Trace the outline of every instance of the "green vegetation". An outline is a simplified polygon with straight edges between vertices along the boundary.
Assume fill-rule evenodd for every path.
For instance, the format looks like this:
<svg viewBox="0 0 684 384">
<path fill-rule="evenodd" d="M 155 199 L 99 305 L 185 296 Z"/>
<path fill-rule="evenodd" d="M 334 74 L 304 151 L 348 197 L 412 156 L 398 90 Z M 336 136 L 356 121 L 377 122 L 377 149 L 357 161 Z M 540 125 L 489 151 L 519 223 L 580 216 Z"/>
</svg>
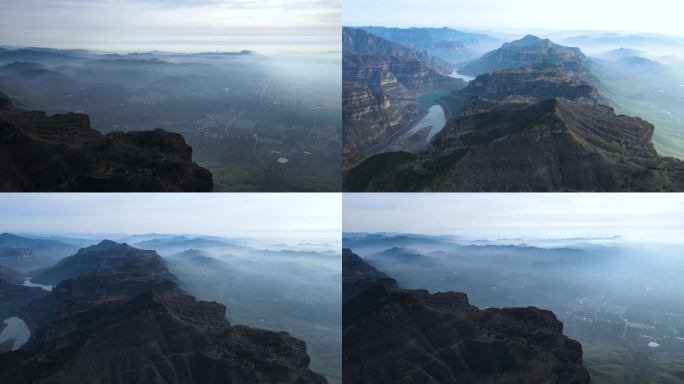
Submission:
<svg viewBox="0 0 684 384">
<path fill-rule="evenodd" d="M 609 346 L 601 344 L 582 343 L 584 355 L 584 362 L 591 375 L 593 384 L 619 384 L 628 383 L 651 384 L 684 384 L 684 361 L 673 357 L 660 356 L 656 353 L 652 356 L 646 356 L 643 352 L 634 355 L 625 348 Z"/>
</svg>

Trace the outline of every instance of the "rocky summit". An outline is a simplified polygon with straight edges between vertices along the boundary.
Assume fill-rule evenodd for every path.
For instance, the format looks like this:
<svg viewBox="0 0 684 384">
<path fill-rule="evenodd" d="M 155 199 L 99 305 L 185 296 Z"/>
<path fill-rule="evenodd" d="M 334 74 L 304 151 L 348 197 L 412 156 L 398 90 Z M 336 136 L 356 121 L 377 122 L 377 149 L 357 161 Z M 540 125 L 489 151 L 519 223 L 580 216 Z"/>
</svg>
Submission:
<svg viewBox="0 0 684 384">
<path fill-rule="evenodd" d="M 310 370 L 305 343 L 283 332 L 275 332 L 230 324 L 226 319 L 226 307 L 218 303 L 198 301 L 177 286 L 175 277 L 162 266 L 161 270 L 152 267 L 150 251 L 132 250 L 144 262 L 135 262 L 131 256 L 128 261 L 97 272 L 87 272 L 61 282 L 47 295 L 15 311 L 32 329 L 31 339 L 19 350 L 0 354 L 0 382 L 25 383 L 189 383 L 325 384 L 326 379 Z M 92 247 L 89 252 L 80 252 L 90 259 L 107 259 L 107 250 L 127 248 L 122 244 L 104 242 Z"/>
<path fill-rule="evenodd" d="M 343 383 L 364 383 L 507 384 L 514 383 L 587 384 L 591 381 L 588 373 L 582 364 L 581 344 L 562 335 L 563 325 L 552 312 L 535 308 L 510 308 L 481 310 L 469 304 L 466 294 L 452 292 L 431 294 L 422 290 L 410 290 L 398 288 L 393 280 L 381 277 L 376 270 L 347 249 L 343 255 L 344 277 L 349 294 L 343 304 Z M 369 281 L 380 277 L 377 284 L 370 285 Z"/>
<path fill-rule="evenodd" d="M 491 51 L 480 58 L 459 69 L 460 73 L 473 76 L 489 73 L 499 70 L 516 68 L 550 62 L 579 63 L 585 62 L 586 58 L 579 48 L 567 47 L 560 45 L 554 43 L 548 39 L 544 39 L 531 35 L 527 35 L 521 39 L 504 44 L 498 49 Z"/>
<path fill-rule="evenodd" d="M 25 111 L 14 106 L 7 96 L 0 94 L 0 191 L 106 191 L 110 192 L 145 191 L 153 192 L 180 191 L 212 191 L 213 180 L 210 172 L 192 162 L 192 148 L 188 146 L 181 135 L 160 130 L 129 132 L 115 132 L 104 135 L 91 127 L 89 117 L 83 114 L 73 113 L 49 116 L 42 112 Z"/>
</svg>

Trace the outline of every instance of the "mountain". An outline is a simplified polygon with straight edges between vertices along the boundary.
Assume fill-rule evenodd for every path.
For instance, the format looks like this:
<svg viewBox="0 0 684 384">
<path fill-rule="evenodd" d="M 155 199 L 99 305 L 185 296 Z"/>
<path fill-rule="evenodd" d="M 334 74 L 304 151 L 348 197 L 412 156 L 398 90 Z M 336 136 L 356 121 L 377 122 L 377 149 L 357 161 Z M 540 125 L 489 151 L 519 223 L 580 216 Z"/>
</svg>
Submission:
<svg viewBox="0 0 684 384">
<path fill-rule="evenodd" d="M 366 84 L 375 91 L 396 83 L 413 92 L 432 92 L 445 89 L 450 90 L 464 86 L 463 80 L 448 77 L 452 69 L 450 64 L 441 62 L 424 52 L 385 40 L 361 29 L 344 27 L 343 32 L 343 80 L 346 82 Z"/>
<path fill-rule="evenodd" d="M 100 243 L 79 250 L 76 254 L 65 258 L 53 266 L 42 271 L 31 279 L 37 283 L 55 285 L 62 281 L 84 274 L 106 270 L 119 267 L 130 267 L 141 268 L 150 273 L 163 273 L 166 269 L 162 258 L 154 251 L 143 250 L 135 248 L 127 244 L 121 244 L 108 240 L 104 240 Z"/>
<path fill-rule="evenodd" d="M 12 268 L 22 271 L 45 267 L 55 263 L 57 261 L 75 251 L 77 247 L 73 245 L 59 241 L 43 239 L 29 238 L 8 233 L 2 233 L 0 236 L 0 264 Z"/>
<path fill-rule="evenodd" d="M 139 247 L 154 249 L 167 248 L 177 248 L 192 249 L 212 247 L 219 247 L 223 248 L 230 247 L 240 247 L 226 240 L 214 238 L 182 236 L 174 236 L 169 238 L 160 238 L 147 240 L 134 244 Z"/>
<path fill-rule="evenodd" d="M 283 332 L 275 332 L 231 324 L 226 319 L 226 307 L 218 303 L 198 301 L 177 287 L 176 278 L 161 265 L 159 270 L 149 268 L 150 251 L 136 250 L 141 263 L 130 259 L 127 265 L 107 263 L 110 269 L 80 275 L 63 281 L 48 294 L 19 309 L 17 313 L 29 326 L 32 332 L 30 340 L 19 350 L 0 354 L 0 382 L 27 383 L 74 383 L 87 382 L 132 383 L 136 382 L 191 383 L 274 383 L 311 384 L 326 383 L 325 378 L 311 371 L 305 343 Z M 111 249 L 130 250 L 128 246 L 107 241 L 88 248 L 92 258 L 105 259 L 111 258 L 101 253 Z"/>
<path fill-rule="evenodd" d="M 580 63 L 584 62 L 586 58 L 579 48 L 574 48 L 558 45 L 547 39 L 542 39 L 532 35 L 528 35 L 521 39 L 503 44 L 500 48 L 492 51 L 486 54 L 482 57 L 466 65 L 459 69 L 459 73 L 474 76 L 482 74 L 489 73 L 499 70 L 523 67 L 546 62 Z"/>
<path fill-rule="evenodd" d="M 432 140 L 427 150 L 421 153 L 393 152 L 373 156 L 347 171 L 343 189 L 350 191 L 679 191 L 684 188 L 683 167 L 680 161 L 658 155 L 652 144 L 654 126 L 638 118 L 617 115 L 613 109 L 602 104 L 609 102 L 597 91 L 600 84 L 583 59 L 581 52 L 555 45 L 549 41 L 529 38 L 507 44 L 504 53 L 520 48 L 534 59 L 521 61 L 515 54 L 512 62 L 504 62 L 502 66 L 527 65 L 522 67 L 499 70 L 479 76 L 463 89 L 455 91 L 439 100 L 451 121 Z M 506 57 L 498 52 L 490 57 Z"/>
<path fill-rule="evenodd" d="M 348 172 L 345 189 L 357 191 L 388 190 L 411 191 L 679 191 L 684 189 L 684 164 L 676 159 L 659 157 L 651 143 L 654 127 L 641 119 L 616 115 L 612 108 L 597 104 L 559 99 L 552 99 L 536 103 L 504 103 L 474 114 L 450 121 L 443 131 L 434 139 L 428 152 L 424 154 L 390 153 L 374 156 Z"/>
<path fill-rule="evenodd" d="M 491 384 L 520 382 L 529 383 L 588 384 L 591 380 L 586 369 L 582 364 L 582 348 L 579 343 L 563 335 L 563 325 L 552 312 L 531 307 L 481 310 L 469 304 L 467 295 L 460 293 L 450 292 L 431 294 L 426 291 L 402 289 L 382 281 L 354 295 L 349 295 L 343 304 L 343 383 L 371 382 L 376 383 L 418 382 L 446 384 L 457 383 Z M 354 281 L 366 285 L 369 270 L 374 269 L 347 249 L 343 255 L 343 277 L 350 285 Z"/>
<path fill-rule="evenodd" d="M 425 256 L 421 254 L 414 250 L 406 248 L 400 247 L 392 247 L 376 254 L 372 256 L 384 262 L 397 263 L 401 264 L 422 263 L 427 263 L 429 262 Z"/>
<path fill-rule="evenodd" d="M 442 74 L 447 75 L 451 73 L 453 65 L 441 59 L 434 57 L 425 51 L 400 44 L 394 43 L 362 28 L 343 27 L 343 54 L 351 55 L 364 56 L 401 57 L 408 61 L 409 58 L 418 60 L 426 66 Z"/>
<path fill-rule="evenodd" d="M 56 64 L 74 61 L 82 59 L 82 55 L 85 51 L 69 50 L 56 50 L 44 48 L 21 48 L 17 49 L 4 50 L 0 51 L 0 64 L 9 62 L 22 61 L 33 61 L 48 62 Z"/>
<path fill-rule="evenodd" d="M 464 87 L 466 83 L 462 80 L 446 76 L 452 72 L 452 65 L 437 59 L 424 52 L 385 40 L 362 29 L 344 27 L 343 32 L 343 138 L 344 166 L 349 166 L 374 153 L 425 115 L 427 109 L 417 100 L 421 95 L 438 92 L 447 92 Z"/>
<path fill-rule="evenodd" d="M 391 134 L 411 121 L 411 115 L 393 105 L 389 97 L 382 93 L 373 92 L 367 85 L 355 83 L 343 83 L 343 119 L 344 123 L 343 138 L 344 147 L 348 153 L 352 151 L 362 151 L 390 136 Z M 345 163 L 352 164 L 359 161 L 350 157 Z"/>
<path fill-rule="evenodd" d="M 604 53 L 599 56 L 600 58 L 610 60 L 618 60 L 630 57 L 640 57 L 644 55 L 643 51 L 627 48 L 622 47 L 622 48 L 615 49 Z"/>
<path fill-rule="evenodd" d="M 30 112 L 16 108 L 7 96 L 0 94 L 0 190 L 9 191 L 211 191 L 213 184 L 211 173 L 192 162 L 192 151 L 181 135 L 160 130 L 129 132 L 115 132 L 104 135 L 92 128 L 88 115 L 73 113 L 49 116 L 42 112 Z"/>
<path fill-rule="evenodd" d="M 490 49 L 496 44 L 500 43 L 498 39 L 484 34 L 462 32 L 449 28 L 392 28 L 371 26 L 361 28 L 373 34 L 393 42 L 409 47 L 428 52 L 432 55 L 453 63 L 463 61 Z"/>
</svg>

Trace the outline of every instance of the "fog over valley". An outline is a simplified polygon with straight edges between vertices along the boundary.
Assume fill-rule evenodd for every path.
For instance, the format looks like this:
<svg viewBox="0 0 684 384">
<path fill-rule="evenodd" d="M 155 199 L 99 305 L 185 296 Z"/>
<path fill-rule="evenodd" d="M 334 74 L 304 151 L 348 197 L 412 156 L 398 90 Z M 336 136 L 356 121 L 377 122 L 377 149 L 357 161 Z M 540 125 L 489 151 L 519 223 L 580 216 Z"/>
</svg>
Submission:
<svg viewBox="0 0 684 384">
<path fill-rule="evenodd" d="M 564 334 L 582 343 L 585 364 L 595 383 L 647 382 L 660 379 L 681 382 L 681 360 L 684 355 L 684 305 L 681 298 L 684 293 L 684 258 L 681 251 L 682 211 L 684 201 L 678 195 L 669 195 L 657 200 L 628 195 L 601 196 L 533 195 L 528 194 L 479 196 L 427 194 L 410 198 L 368 195 L 345 196 L 345 217 L 343 245 L 408 289 L 426 289 L 432 292 L 465 292 L 472 304 L 481 308 L 498 307 L 535 307 L 551 310 L 563 324 Z M 403 225 L 408 231 L 398 231 Z"/>
</svg>

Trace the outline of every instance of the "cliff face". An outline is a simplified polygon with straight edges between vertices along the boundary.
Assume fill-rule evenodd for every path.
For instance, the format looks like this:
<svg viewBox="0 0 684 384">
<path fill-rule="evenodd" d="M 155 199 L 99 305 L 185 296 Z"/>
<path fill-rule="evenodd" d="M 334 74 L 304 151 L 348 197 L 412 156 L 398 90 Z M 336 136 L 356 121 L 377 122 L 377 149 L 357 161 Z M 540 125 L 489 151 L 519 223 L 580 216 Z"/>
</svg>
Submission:
<svg viewBox="0 0 684 384">
<path fill-rule="evenodd" d="M 345 83 L 343 87 L 343 119 L 345 126 L 343 133 L 343 143 L 346 151 L 363 151 L 388 136 L 398 128 L 406 124 L 410 121 L 409 115 L 400 108 L 394 107 L 388 97 L 380 92 L 375 92 L 365 85 L 361 84 Z M 354 162 L 345 162 L 345 167 Z"/>
<path fill-rule="evenodd" d="M 441 65 L 434 66 L 435 59 L 425 52 L 393 43 L 358 28 L 343 28 L 343 130 L 345 167 L 353 164 L 361 158 L 377 152 L 376 149 L 401 130 L 406 128 L 424 114 L 426 110 L 418 101 L 418 95 L 434 92 L 447 92 L 464 87 L 465 81 L 447 76 L 440 72 Z M 450 65 L 446 64 L 444 71 L 450 73 Z"/>
<path fill-rule="evenodd" d="M 24 248 L 4 247 L 0 247 L 0 265 L 6 266 L 10 268 L 19 269 L 26 269 L 34 266 L 34 261 L 32 249 Z"/>
<path fill-rule="evenodd" d="M 555 98 L 561 98 L 572 100 L 600 101 L 600 96 L 595 86 L 597 81 L 584 66 L 571 62 L 548 62 L 519 68 L 500 70 L 490 74 L 481 75 L 469 83 L 467 87 L 453 92 L 441 100 L 448 118 L 458 118 L 465 108 L 476 98 L 487 100 L 506 102 L 513 101 L 537 102 Z"/>
<path fill-rule="evenodd" d="M 192 162 L 192 151 L 181 135 L 160 130 L 133 132 L 117 132 L 104 135 L 91 128 L 88 115 L 72 113 L 63 115 L 48 116 L 41 112 L 23 111 L 13 106 L 8 98 L 0 93 L 0 190 L 8 191 L 210 191 L 213 186 L 211 173 Z"/>
<path fill-rule="evenodd" d="M 392 280 L 380 279 L 379 284 L 369 285 L 368 277 L 374 275 L 373 269 L 348 250 L 343 255 L 344 265 L 343 274 L 348 283 L 348 293 L 359 292 L 348 296 L 343 305 L 343 338 L 344 342 L 343 375 L 344 383 L 395 383 L 399 382 L 487 384 L 530 383 L 587 384 L 591 381 L 586 369 L 582 365 L 582 350 L 580 344 L 562 335 L 562 325 L 551 312 L 535 308 L 479 309 L 469 304 L 466 294 L 452 292 L 431 294 L 426 291 L 397 288 Z"/>
<path fill-rule="evenodd" d="M 150 268 L 150 255 L 138 250 L 137 254 L 144 262 L 130 261 L 99 272 L 85 273 L 61 282 L 48 294 L 17 311 L 32 329 L 31 340 L 19 350 L 0 354 L 0 382 L 25 383 L 75 383 L 95 382 L 118 383 L 280 383 L 315 384 L 326 383 L 325 378 L 311 371 L 305 344 L 283 332 L 274 332 L 229 324 L 225 317 L 226 308 L 218 303 L 198 301 L 177 287 L 174 276 L 165 269 Z M 106 243 L 95 246 L 97 252 L 105 252 L 105 248 L 120 248 L 124 245 Z M 107 255 L 89 252 L 90 259 L 106 259 Z"/>
</svg>

